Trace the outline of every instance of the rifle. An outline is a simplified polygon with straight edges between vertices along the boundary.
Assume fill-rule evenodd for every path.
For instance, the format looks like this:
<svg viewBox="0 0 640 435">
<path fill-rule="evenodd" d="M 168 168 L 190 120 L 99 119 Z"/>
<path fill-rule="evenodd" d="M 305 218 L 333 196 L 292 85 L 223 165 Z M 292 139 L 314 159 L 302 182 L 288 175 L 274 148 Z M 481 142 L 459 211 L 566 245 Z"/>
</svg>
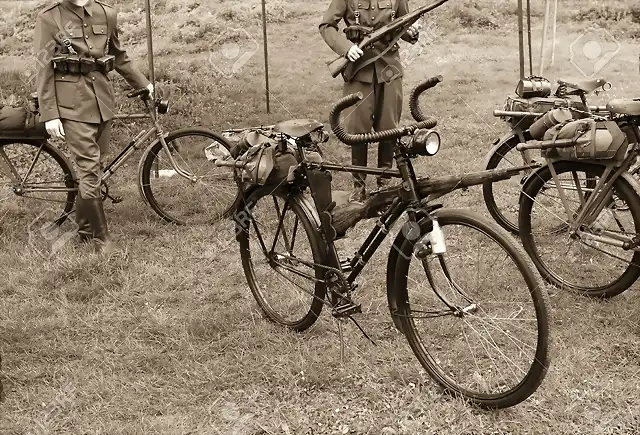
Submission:
<svg viewBox="0 0 640 435">
<path fill-rule="evenodd" d="M 370 46 L 381 40 L 388 35 L 393 33 L 397 36 L 403 34 L 419 19 L 428 12 L 447 2 L 449 0 L 439 0 L 430 5 L 421 7 L 407 14 L 392 21 L 392 22 L 373 31 L 368 36 L 367 34 L 357 46 L 363 51 Z M 337 77 L 348 65 L 350 62 L 346 57 L 341 56 L 328 63 L 331 74 L 333 78 Z"/>
</svg>

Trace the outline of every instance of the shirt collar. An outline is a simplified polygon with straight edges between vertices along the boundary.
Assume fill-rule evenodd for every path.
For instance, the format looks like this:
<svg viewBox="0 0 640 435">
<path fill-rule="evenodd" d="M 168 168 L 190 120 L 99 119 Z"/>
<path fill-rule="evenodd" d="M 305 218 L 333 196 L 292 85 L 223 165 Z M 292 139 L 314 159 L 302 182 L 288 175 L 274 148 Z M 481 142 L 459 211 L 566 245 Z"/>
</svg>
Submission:
<svg viewBox="0 0 640 435">
<path fill-rule="evenodd" d="M 83 16 L 83 12 L 85 12 L 90 16 L 94 15 L 93 14 L 92 12 L 93 0 L 89 0 L 85 6 L 83 7 L 74 4 L 69 0 L 64 0 L 63 3 L 67 8 L 81 17 Z"/>
</svg>

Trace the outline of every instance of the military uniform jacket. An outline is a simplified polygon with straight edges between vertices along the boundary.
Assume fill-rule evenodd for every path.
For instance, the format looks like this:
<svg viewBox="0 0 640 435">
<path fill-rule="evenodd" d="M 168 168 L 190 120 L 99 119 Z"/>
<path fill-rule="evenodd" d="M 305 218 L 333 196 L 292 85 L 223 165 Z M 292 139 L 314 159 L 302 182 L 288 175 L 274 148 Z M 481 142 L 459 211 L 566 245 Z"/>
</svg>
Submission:
<svg viewBox="0 0 640 435">
<path fill-rule="evenodd" d="M 345 56 L 354 43 L 348 40 L 345 34 L 337 27 L 342 19 L 347 26 L 356 25 L 356 11 L 358 11 L 360 25 L 377 29 L 389 23 L 396 17 L 403 16 L 409 12 L 408 0 L 332 0 L 330 5 L 324 16 L 319 28 L 321 34 L 326 43 L 340 56 Z M 363 67 L 364 62 L 380 54 L 387 46 L 382 42 L 378 42 L 370 49 L 364 50 L 363 56 L 355 62 L 349 64 L 343 75 L 346 81 L 354 80 L 368 83 L 372 83 L 375 74 L 379 83 L 385 83 L 389 81 L 389 71 L 395 78 L 402 77 L 403 71 L 397 45 L 391 49 L 375 62 Z"/>
<path fill-rule="evenodd" d="M 37 18 L 35 37 L 35 51 L 38 69 L 36 78 L 41 118 L 42 123 L 57 118 L 90 123 L 99 123 L 112 119 L 115 113 L 115 105 L 113 88 L 108 76 L 98 71 L 85 74 L 60 73 L 54 70 L 51 60 L 56 54 L 68 52 L 61 42 L 67 37 L 74 50 L 82 57 L 89 57 L 97 59 L 107 54 L 115 55 L 115 69 L 134 89 L 148 86 L 149 80 L 135 68 L 120 44 L 117 28 L 117 18 L 115 9 L 97 0 L 91 0 L 83 7 L 72 4 L 67 0 L 63 0 L 52 5 L 41 11 Z"/>
</svg>

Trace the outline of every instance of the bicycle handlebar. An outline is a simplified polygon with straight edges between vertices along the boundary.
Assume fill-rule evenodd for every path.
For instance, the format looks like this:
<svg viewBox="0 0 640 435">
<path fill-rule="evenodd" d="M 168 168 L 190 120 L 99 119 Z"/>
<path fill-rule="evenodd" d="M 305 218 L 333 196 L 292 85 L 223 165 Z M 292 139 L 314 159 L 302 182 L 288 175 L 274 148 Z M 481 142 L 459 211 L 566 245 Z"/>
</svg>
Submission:
<svg viewBox="0 0 640 435">
<path fill-rule="evenodd" d="M 439 83 L 443 81 L 443 75 L 438 75 L 427 79 L 423 82 L 417 85 L 411 92 L 409 102 L 410 112 L 415 121 L 422 122 L 433 121 L 435 127 L 437 121 L 433 118 L 424 115 L 419 106 L 419 98 L 423 92 L 434 87 Z"/>
<path fill-rule="evenodd" d="M 130 98 L 134 98 L 140 96 L 148 97 L 150 94 L 150 92 L 148 88 L 140 88 L 127 93 L 127 97 Z"/>
<path fill-rule="evenodd" d="M 359 134 L 351 134 L 345 131 L 344 127 L 340 121 L 341 112 L 347 108 L 354 105 L 363 99 L 363 94 L 360 92 L 344 97 L 336 103 L 331 110 L 330 115 L 330 122 L 332 130 L 338 139 L 344 143 L 350 145 L 364 144 L 378 142 L 389 139 L 395 139 L 412 134 L 419 129 L 430 129 L 436 126 L 437 122 L 435 119 L 426 117 L 418 110 L 418 114 L 422 115 L 422 119 L 416 123 L 405 126 L 392 129 L 369 133 Z M 433 84 L 429 81 L 437 78 L 431 78 L 417 87 L 424 87 L 415 93 L 416 101 L 422 92 L 431 87 L 435 86 L 440 80 L 435 81 Z"/>
</svg>

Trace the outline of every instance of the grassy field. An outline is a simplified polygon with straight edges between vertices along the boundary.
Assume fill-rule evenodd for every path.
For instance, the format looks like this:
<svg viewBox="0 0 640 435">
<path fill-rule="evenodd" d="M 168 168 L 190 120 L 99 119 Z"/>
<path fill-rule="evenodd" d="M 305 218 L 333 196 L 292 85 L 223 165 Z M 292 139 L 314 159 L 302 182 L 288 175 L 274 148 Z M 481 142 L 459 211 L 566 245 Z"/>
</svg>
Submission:
<svg viewBox="0 0 640 435">
<path fill-rule="evenodd" d="M 126 201 L 106 208 L 114 234 L 129 253 L 105 263 L 86 249 L 69 245 L 45 261 L 30 242 L 30 222 L 39 210 L 26 208 L 23 214 L 6 216 L 0 222 L 0 348 L 5 398 L 0 404 L 0 434 L 92 433 L 109 434 L 531 434 L 631 434 L 640 432 L 640 330 L 637 286 L 605 303 L 550 289 L 553 319 L 553 361 L 546 379 L 535 395 L 516 408 L 495 412 L 482 411 L 448 397 L 423 375 L 403 336 L 394 329 L 386 305 L 384 273 L 390 242 L 380 248 L 360 281 L 361 323 L 379 346 L 372 346 L 352 324 L 344 324 L 344 342 L 339 341 L 337 323 L 327 314 L 308 333 L 289 333 L 263 320 L 246 285 L 229 221 L 206 228 L 182 228 L 164 224 L 139 198 L 134 182 L 134 161 L 110 185 Z M 326 122 L 331 103 L 340 96 L 341 79 L 332 80 L 324 64 L 333 57 L 316 30 L 327 1 L 268 1 L 272 114 L 265 114 L 259 1 L 155 0 L 157 70 L 159 89 L 172 100 L 172 112 L 163 119 L 166 127 L 206 126 L 215 130 L 268 123 L 289 118 L 310 117 Z M 420 176 L 479 170 L 492 141 L 506 131 L 506 124 L 491 115 L 514 90 L 518 77 L 516 0 L 453 1 L 425 19 L 427 44 L 406 63 L 405 96 L 412 85 L 429 76 L 442 73 L 445 81 L 423 99 L 424 111 L 437 116 L 445 148 L 435 157 L 417 162 Z M 612 31 L 619 49 L 599 73 L 613 83 L 613 90 L 592 100 L 600 104 L 609 98 L 640 95 L 638 44 L 640 14 L 630 1 L 561 1 L 555 64 L 544 69 L 548 79 L 582 76 L 570 61 L 572 46 L 594 22 Z M 0 1 L 0 13 L 7 19 L 0 24 L 0 98 L 24 100 L 31 90 L 29 53 L 35 12 L 47 1 Z M 118 1 L 122 37 L 142 69 L 146 66 L 142 3 Z M 254 53 L 236 74 L 230 74 L 222 52 L 227 41 L 237 42 L 245 52 Z M 451 195 L 444 204 L 467 207 L 485 213 L 478 188 Z M 348 162 L 350 149 L 332 141 L 325 152 L 331 160 Z M 367 222 L 350 233 L 342 248 L 351 252 L 366 235 Z M 535 1 L 534 52 L 537 66 L 543 6 Z M 118 124 L 113 149 L 141 125 Z M 136 109 L 122 95 L 127 86 L 116 80 L 122 111 Z M 343 187 L 349 179 L 337 175 L 336 186 Z"/>
</svg>

